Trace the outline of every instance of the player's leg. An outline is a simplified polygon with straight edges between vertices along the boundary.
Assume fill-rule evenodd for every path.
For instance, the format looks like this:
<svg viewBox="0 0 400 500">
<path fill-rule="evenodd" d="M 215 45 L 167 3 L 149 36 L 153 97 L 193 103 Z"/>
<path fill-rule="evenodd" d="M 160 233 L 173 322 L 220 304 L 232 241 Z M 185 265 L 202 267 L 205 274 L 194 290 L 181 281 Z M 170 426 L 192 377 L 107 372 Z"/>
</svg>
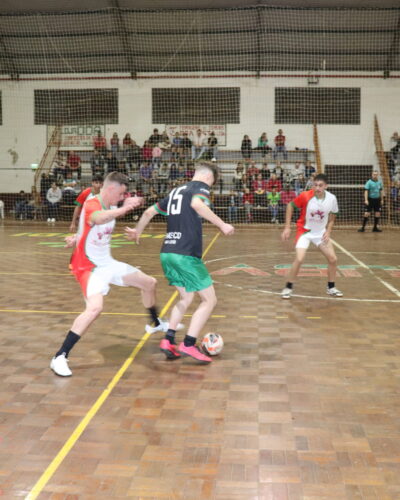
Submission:
<svg viewBox="0 0 400 500">
<path fill-rule="evenodd" d="M 174 306 L 171 312 L 168 330 L 166 333 L 165 337 L 160 344 L 160 350 L 166 355 L 167 359 L 176 359 L 181 356 L 176 347 L 175 334 L 188 308 L 192 302 L 194 297 L 194 292 L 187 292 L 184 287 L 175 286 L 180 295 L 179 301 Z"/>
<path fill-rule="evenodd" d="M 327 293 L 332 296 L 340 297 L 344 295 L 340 290 L 336 288 L 335 283 L 336 274 L 337 270 L 337 258 L 332 242 L 328 241 L 327 243 L 323 242 L 318 245 L 318 248 L 327 260 L 328 264 L 328 278 Z"/>
<path fill-rule="evenodd" d="M 362 225 L 358 231 L 359 232 L 365 232 L 365 228 L 369 218 L 370 214 L 369 208 L 366 204 L 366 208 L 363 216 Z"/>
<path fill-rule="evenodd" d="M 205 325 L 216 305 L 217 301 L 214 286 L 211 285 L 205 289 L 198 291 L 201 300 L 200 304 L 192 316 L 192 318 L 186 335 L 183 342 L 179 346 L 179 352 L 183 355 L 191 357 L 202 363 L 210 363 L 211 358 L 203 354 L 196 345 L 196 343 L 198 336 Z"/>
<path fill-rule="evenodd" d="M 55 355 L 50 364 L 51 369 L 59 376 L 71 376 L 72 373 L 68 366 L 68 356 L 71 350 L 81 337 L 102 311 L 103 307 L 103 293 L 96 293 L 86 298 L 86 308 L 74 321 L 60 348 Z"/>
<path fill-rule="evenodd" d="M 381 211 L 381 203 L 379 198 L 376 202 L 374 209 L 375 209 L 374 216 L 374 221 L 373 232 L 382 232 L 382 230 L 378 228 L 378 225 L 380 220 L 381 214 L 380 209 Z"/>
<path fill-rule="evenodd" d="M 293 285 L 296 279 L 302 265 L 304 261 L 308 247 L 310 242 L 306 234 L 302 234 L 299 238 L 296 245 L 296 255 L 291 267 L 287 275 L 287 281 L 285 287 L 280 294 L 283 299 L 290 299 L 293 291 Z"/>
</svg>

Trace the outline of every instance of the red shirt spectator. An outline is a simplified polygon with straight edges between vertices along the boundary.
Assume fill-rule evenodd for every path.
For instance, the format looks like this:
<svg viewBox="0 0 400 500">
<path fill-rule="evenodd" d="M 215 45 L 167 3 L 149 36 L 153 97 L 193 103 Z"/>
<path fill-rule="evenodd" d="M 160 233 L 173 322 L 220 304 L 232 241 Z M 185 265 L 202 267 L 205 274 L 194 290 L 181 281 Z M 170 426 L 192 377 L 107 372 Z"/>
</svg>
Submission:
<svg viewBox="0 0 400 500">
<path fill-rule="evenodd" d="M 106 149 L 106 141 L 105 137 L 102 136 L 101 133 L 97 133 L 99 134 L 94 138 L 93 142 L 93 146 L 95 150 L 97 150 L 101 151 Z"/>
<path fill-rule="evenodd" d="M 70 151 L 68 156 L 68 160 L 67 161 L 69 166 L 72 170 L 76 170 L 79 169 L 81 161 L 81 159 L 74 151 Z"/>
<path fill-rule="evenodd" d="M 255 178 L 259 173 L 259 169 L 256 167 L 254 163 L 252 163 L 249 168 L 248 168 L 246 173 L 249 178 Z"/>
<path fill-rule="evenodd" d="M 142 149 L 142 156 L 144 161 L 151 161 L 153 156 L 152 151 L 153 153 L 153 148 L 151 144 L 147 141 L 146 141 Z"/>
<path fill-rule="evenodd" d="M 285 205 L 289 204 L 292 201 L 296 198 L 296 195 L 295 191 L 291 190 L 290 187 L 285 190 L 286 191 L 281 192 L 281 202 Z"/>
<path fill-rule="evenodd" d="M 271 192 L 274 187 L 276 188 L 277 192 L 283 191 L 282 190 L 282 184 L 280 180 L 276 178 L 276 174 L 272 174 L 270 179 L 267 181 L 267 185 L 266 190 L 269 192 Z"/>
<path fill-rule="evenodd" d="M 278 135 L 275 138 L 275 145 L 278 146 L 285 146 L 285 141 L 286 139 L 284 135 L 283 136 L 283 132 L 280 128 L 278 131 Z"/>
<path fill-rule="evenodd" d="M 249 192 L 246 192 L 243 194 L 242 201 L 244 205 L 246 202 L 252 205 L 254 204 L 254 197 L 253 193 Z"/>
<path fill-rule="evenodd" d="M 252 190 L 255 192 L 265 192 L 267 189 L 267 182 L 264 180 L 257 179 L 253 181 L 252 186 Z"/>
</svg>

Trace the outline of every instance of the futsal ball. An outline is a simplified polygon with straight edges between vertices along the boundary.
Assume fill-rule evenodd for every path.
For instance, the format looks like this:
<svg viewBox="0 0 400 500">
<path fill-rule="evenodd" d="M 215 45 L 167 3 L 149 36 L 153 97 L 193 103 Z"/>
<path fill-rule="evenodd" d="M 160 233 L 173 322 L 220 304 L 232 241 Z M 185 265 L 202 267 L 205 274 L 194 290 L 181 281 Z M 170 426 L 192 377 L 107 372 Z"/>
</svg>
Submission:
<svg viewBox="0 0 400 500">
<path fill-rule="evenodd" d="M 216 333 L 207 333 L 202 340 L 201 343 L 202 348 L 206 354 L 213 356 L 220 354 L 223 348 L 224 342 L 222 336 Z"/>
</svg>

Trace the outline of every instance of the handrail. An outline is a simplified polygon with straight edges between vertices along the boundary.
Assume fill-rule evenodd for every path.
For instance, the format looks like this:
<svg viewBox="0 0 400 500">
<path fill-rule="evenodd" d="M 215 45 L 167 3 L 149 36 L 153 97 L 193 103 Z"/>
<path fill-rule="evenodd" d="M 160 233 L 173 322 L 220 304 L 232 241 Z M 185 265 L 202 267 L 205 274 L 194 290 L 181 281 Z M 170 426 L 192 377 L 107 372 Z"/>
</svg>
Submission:
<svg viewBox="0 0 400 500">
<path fill-rule="evenodd" d="M 35 198 L 35 201 L 40 202 L 40 180 L 42 173 L 49 173 L 53 162 L 54 158 L 58 152 L 59 148 L 61 144 L 61 126 L 56 125 L 48 142 L 44 153 L 41 159 L 39 166 L 35 172 L 34 181 L 34 185 L 32 189 L 32 192 Z M 52 152 L 53 156 L 49 162 L 50 157 L 50 152 Z"/>
<path fill-rule="evenodd" d="M 313 122 L 313 137 L 315 154 L 316 164 L 316 172 L 317 174 L 325 172 L 324 171 L 324 167 L 322 163 L 320 150 L 318 133 L 317 124 Z"/>
<path fill-rule="evenodd" d="M 376 151 L 379 163 L 380 171 L 383 182 L 384 189 L 387 203 L 386 202 L 387 211 L 386 209 L 388 223 L 390 224 L 391 218 L 391 212 L 390 193 L 391 187 L 390 176 L 385 153 L 382 141 L 378 120 L 376 114 L 374 116 L 374 139 Z"/>
</svg>

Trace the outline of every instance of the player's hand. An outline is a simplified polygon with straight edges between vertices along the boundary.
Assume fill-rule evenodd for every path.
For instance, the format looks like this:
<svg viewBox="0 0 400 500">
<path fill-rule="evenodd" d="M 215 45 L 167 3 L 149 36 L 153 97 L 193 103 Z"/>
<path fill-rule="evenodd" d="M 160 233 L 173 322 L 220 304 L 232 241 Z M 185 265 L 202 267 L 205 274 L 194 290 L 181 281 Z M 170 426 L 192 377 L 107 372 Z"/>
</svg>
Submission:
<svg viewBox="0 0 400 500">
<path fill-rule="evenodd" d="M 289 238 L 291 233 L 291 229 L 289 228 L 284 228 L 284 229 L 281 234 L 281 237 L 282 241 L 287 241 Z"/>
<path fill-rule="evenodd" d="M 75 233 L 76 231 L 76 226 L 75 222 L 71 222 L 69 229 L 69 230 L 71 233 Z"/>
<path fill-rule="evenodd" d="M 65 242 L 66 242 L 65 248 L 73 248 L 76 244 L 77 240 L 77 236 L 75 233 L 74 235 L 68 236 L 65 238 Z"/>
<path fill-rule="evenodd" d="M 234 227 L 230 224 L 224 223 L 221 227 L 220 229 L 223 234 L 226 235 L 230 235 L 234 234 Z"/>
<path fill-rule="evenodd" d="M 139 245 L 140 235 L 136 229 L 127 227 L 124 228 L 126 238 L 131 241 L 135 241 L 137 245 L 138 243 Z"/>
<path fill-rule="evenodd" d="M 325 231 L 322 237 L 323 242 L 326 244 L 329 242 L 330 238 L 330 233 L 331 232 Z"/>
<path fill-rule="evenodd" d="M 144 202 L 144 200 L 142 197 L 138 197 L 134 196 L 136 197 L 129 197 L 125 198 L 123 205 L 123 207 L 127 210 L 125 211 L 130 211 L 141 206 Z"/>
</svg>

